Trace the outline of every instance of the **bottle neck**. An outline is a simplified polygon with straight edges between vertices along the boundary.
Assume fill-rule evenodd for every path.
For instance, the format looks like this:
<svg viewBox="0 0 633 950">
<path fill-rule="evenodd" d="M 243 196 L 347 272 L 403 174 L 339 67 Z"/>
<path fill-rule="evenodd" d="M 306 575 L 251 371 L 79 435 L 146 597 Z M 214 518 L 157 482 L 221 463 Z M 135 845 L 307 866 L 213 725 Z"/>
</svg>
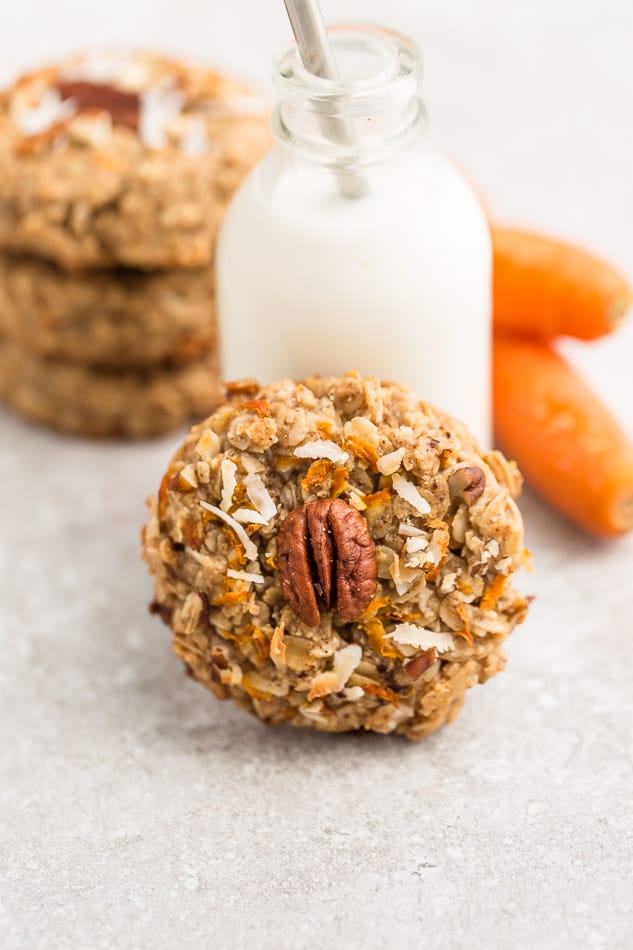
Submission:
<svg viewBox="0 0 633 950">
<path fill-rule="evenodd" d="M 292 47 L 277 61 L 273 77 L 281 100 L 273 112 L 272 129 L 277 140 L 290 147 L 298 157 L 308 162 L 337 170 L 353 171 L 385 162 L 404 152 L 419 140 L 426 126 L 426 111 L 419 95 L 422 71 L 421 53 L 415 43 L 402 35 L 376 27 L 332 27 L 328 32 L 340 78 L 333 80 L 314 76 L 304 69 L 296 47 Z"/>
</svg>

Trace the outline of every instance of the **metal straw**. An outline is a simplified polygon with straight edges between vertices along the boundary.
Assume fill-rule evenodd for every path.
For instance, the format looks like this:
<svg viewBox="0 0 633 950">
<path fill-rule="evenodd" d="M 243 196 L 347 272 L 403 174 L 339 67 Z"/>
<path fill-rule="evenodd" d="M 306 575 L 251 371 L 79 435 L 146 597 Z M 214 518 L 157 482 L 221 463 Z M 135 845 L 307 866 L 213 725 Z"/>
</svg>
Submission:
<svg viewBox="0 0 633 950">
<path fill-rule="evenodd" d="M 304 68 L 313 75 L 330 80 L 337 80 L 339 76 L 318 0 L 284 0 L 286 9 Z M 354 137 L 347 122 L 335 116 L 323 115 L 319 120 L 324 133 L 332 141 L 342 145 L 354 145 Z M 361 197 L 368 193 L 368 184 L 360 174 L 346 170 L 337 173 L 337 181 L 340 192 L 347 197 Z"/>
</svg>

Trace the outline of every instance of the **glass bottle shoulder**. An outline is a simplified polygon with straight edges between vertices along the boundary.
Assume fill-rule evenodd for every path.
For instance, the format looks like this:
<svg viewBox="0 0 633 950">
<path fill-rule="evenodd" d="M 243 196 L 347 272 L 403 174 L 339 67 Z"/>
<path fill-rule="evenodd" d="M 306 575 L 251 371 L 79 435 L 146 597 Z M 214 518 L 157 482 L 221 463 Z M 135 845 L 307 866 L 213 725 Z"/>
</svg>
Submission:
<svg viewBox="0 0 633 950">
<path fill-rule="evenodd" d="M 262 160 L 243 185 L 234 206 L 234 213 L 245 219 L 251 216 L 261 222 L 268 217 L 300 232 L 327 230 L 340 236 L 383 227 L 386 236 L 390 231 L 425 232 L 461 227 L 472 233 L 480 231 L 487 234 L 488 226 L 481 204 L 471 186 L 452 162 L 438 150 L 422 142 L 393 160 L 366 170 L 370 186 L 370 195 L 357 199 L 346 197 L 337 192 L 332 171 L 295 158 L 290 149 L 278 146 Z"/>
</svg>

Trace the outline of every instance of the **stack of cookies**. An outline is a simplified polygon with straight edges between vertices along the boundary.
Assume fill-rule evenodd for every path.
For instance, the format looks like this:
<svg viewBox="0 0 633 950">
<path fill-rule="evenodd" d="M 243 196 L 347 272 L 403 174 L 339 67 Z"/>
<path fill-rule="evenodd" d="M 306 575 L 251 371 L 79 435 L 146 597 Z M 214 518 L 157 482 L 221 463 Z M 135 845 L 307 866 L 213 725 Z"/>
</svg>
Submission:
<svg viewBox="0 0 633 950">
<path fill-rule="evenodd" d="M 0 96 L 0 398 L 29 417 L 68 432 L 99 436 L 147 436 L 161 433 L 212 410 L 219 388 L 213 268 L 214 245 L 225 208 L 244 175 L 269 147 L 268 119 L 261 100 L 250 89 L 216 72 L 194 68 L 155 55 L 82 56 L 25 76 Z"/>
</svg>

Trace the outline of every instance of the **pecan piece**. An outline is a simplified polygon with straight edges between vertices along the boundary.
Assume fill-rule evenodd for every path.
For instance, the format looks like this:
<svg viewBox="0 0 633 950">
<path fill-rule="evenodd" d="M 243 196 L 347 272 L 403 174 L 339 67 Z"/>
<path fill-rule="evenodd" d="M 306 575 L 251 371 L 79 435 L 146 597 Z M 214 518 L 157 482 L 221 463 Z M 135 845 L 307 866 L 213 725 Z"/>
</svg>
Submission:
<svg viewBox="0 0 633 950">
<path fill-rule="evenodd" d="M 437 649 L 431 648 L 413 659 L 404 665 L 404 669 L 408 677 L 415 682 L 437 659 Z"/>
<path fill-rule="evenodd" d="M 277 541 L 278 563 L 281 577 L 280 584 L 283 595 L 295 613 L 309 626 L 316 626 L 319 622 L 319 610 L 315 589 L 313 585 L 309 553 L 309 544 L 306 505 L 290 512 L 280 528 Z"/>
<path fill-rule="evenodd" d="M 451 475 L 449 476 L 448 483 L 450 495 L 453 500 L 464 501 L 467 505 L 471 505 L 479 499 L 483 493 L 486 483 L 485 474 L 481 468 L 474 466 L 467 466 L 458 469 Z"/>
<path fill-rule="evenodd" d="M 126 126 L 135 130 L 139 128 L 140 110 L 140 98 L 137 93 L 124 91 L 109 85 L 83 81 L 65 81 L 58 83 L 57 87 L 63 99 L 72 99 L 76 101 L 80 112 L 96 108 L 108 112 L 115 124 Z"/>
<path fill-rule="evenodd" d="M 365 519 L 356 509 L 340 499 L 323 499 L 311 502 L 292 511 L 281 525 L 277 540 L 277 547 L 282 593 L 297 616 L 308 626 L 318 626 L 321 609 L 336 609 L 344 623 L 359 618 L 371 601 L 376 590 L 377 574 L 376 550 Z"/>
</svg>

